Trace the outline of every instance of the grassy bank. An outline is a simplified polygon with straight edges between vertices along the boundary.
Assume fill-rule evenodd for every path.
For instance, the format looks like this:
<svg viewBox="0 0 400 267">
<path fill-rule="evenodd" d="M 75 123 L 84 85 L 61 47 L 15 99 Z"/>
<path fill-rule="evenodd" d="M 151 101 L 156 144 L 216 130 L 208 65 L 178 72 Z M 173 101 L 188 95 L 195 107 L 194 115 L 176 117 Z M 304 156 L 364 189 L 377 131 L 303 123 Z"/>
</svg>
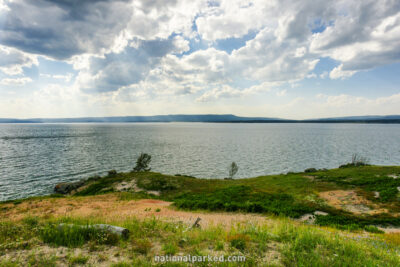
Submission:
<svg viewBox="0 0 400 267">
<path fill-rule="evenodd" d="M 88 265 L 97 266 L 103 264 L 107 266 L 151 266 L 155 264 L 154 255 L 201 255 L 226 256 L 239 255 L 247 257 L 245 263 L 211 263 L 216 266 L 400 266 L 400 241 L 398 235 L 366 235 L 362 233 L 351 233 L 330 229 L 321 229 L 314 226 L 298 225 L 289 220 L 277 219 L 256 225 L 248 224 L 239 224 L 226 228 L 215 226 L 204 229 L 187 230 L 187 226 L 181 223 L 175 223 L 154 219 L 139 220 L 134 218 L 127 218 L 123 220 L 110 220 L 110 218 L 74 218 L 40 219 L 28 217 L 18 223 L 3 221 L 0 225 L 0 244 L 1 266 L 61 266 Z M 103 232 L 86 232 L 79 228 L 71 229 L 67 235 L 56 228 L 59 223 L 72 223 L 78 225 L 84 225 L 105 222 L 125 227 L 132 232 L 127 240 L 112 236 L 105 237 Z M 164 263 L 160 266 L 188 266 L 184 263 Z M 196 266 L 208 266 L 210 262 L 196 263 Z"/>
<path fill-rule="evenodd" d="M 92 177 L 70 195 L 56 195 L 4 202 L 0 204 L 0 266 L 153 266 L 187 266 L 187 263 L 156 263 L 153 257 L 157 255 L 177 255 L 246 256 L 246 263 L 233 263 L 197 262 L 194 266 L 400 266 L 400 232 L 384 233 L 385 228 L 400 228 L 400 203 L 399 199 L 400 167 L 364 166 L 348 166 L 344 168 L 329 170 L 310 170 L 305 173 L 294 173 L 233 180 L 201 179 L 179 175 L 173 176 L 150 172 L 111 173 L 104 177 Z M 86 226 L 102 223 L 128 228 L 131 234 L 127 239 Z M 189 228 L 197 217 L 201 217 L 200 228 Z M 60 223 L 73 225 L 66 231 L 59 228 Z M 312 221 L 303 219 L 306 214 L 313 217 Z"/>
</svg>

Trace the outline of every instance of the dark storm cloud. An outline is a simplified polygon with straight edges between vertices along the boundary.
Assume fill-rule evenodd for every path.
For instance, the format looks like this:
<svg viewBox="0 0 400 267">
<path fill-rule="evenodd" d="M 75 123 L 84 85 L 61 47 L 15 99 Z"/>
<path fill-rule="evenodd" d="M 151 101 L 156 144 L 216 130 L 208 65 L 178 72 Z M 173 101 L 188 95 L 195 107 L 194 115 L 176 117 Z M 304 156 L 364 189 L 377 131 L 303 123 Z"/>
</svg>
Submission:
<svg viewBox="0 0 400 267">
<path fill-rule="evenodd" d="M 87 1 L 69 0 L 65 1 L 57 0 L 18 0 L 8 4 L 9 10 L 6 14 L 5 20 L 0 32 L 0 43 L 9 46 L 14 47 L 26 52 L 44 55 L 57 59 L 67 59 L 75 55 L 85 53 L 97 53 L 102 49 L 107 49 L 113 44 L 114 40 L 125 27 L 130 18 L 131 12 L 128 5 L 130 1 L 120 0 L 116 1 L 106 0 L 95 0 Z"/>
</svg>

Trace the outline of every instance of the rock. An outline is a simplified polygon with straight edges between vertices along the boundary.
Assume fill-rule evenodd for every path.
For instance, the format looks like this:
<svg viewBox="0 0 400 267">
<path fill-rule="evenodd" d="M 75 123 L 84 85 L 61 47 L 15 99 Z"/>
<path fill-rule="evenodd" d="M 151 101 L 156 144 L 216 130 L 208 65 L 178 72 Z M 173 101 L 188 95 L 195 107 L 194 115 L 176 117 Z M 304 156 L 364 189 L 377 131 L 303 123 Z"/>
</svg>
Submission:
<svg viewBox="0 0 400 267">
<path fill-rule="evenodd" d="M 314 215 L 326 216 L 330 214 L 329 213 L 321 211 L 316 211 L 315 210 Z"/>
<path fill-rule="evenodd" d="M 58 227 L 61 231 L 62 230 L 69 227 L 91 228 L 97 229 L 103 231 L 118 235 L 119 236 L 124 238 L 128 238 L 130 233 L 128 229 L 122 227 L 105 224 L 84 225 L 65 224 L 61 223 Z"/>
<path fill-rule="evenodd" d="M 311 214 L 305 214 L 299 218 L 299 221 L 309 224 L 313 224 L 315 223 L 315 219 L 316 219 L 315 215 Z"/>
<path fill-rule="evenodd" d="M 81 181 L 74 182 L 70 182 L 60 183 L 55 186 L 54 191 L 56 193 L 64 194 L 68 194 L 72 191 L 84 185 L 85 184 L 85 180 L 79 180 Z"/>
<path fill-rule="evenodd" d="M 317 172 L 317 169 L 313 168 L 309 168 L 304 171 L 306 173 Z"/>
</svg>

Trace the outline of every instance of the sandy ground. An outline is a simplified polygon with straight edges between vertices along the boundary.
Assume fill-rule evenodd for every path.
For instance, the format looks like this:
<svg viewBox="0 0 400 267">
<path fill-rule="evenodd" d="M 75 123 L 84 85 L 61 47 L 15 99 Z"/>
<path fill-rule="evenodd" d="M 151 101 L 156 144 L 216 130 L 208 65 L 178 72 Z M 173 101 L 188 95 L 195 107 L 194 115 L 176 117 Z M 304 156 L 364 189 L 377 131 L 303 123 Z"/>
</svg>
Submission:
<svg viewBox="0 0 400 267">
<path fill-rule="evenodd" d="M 323 199 L 330 205 L 338 209 L 346 210 L 355 214 L 367 214 L 371 215 L 383 213 L 388 213 L 388 209 L 382 208 L 361 196 L 357 195 L 356 191 L 350 190 L 336 190 L 332 191 L 320 192 L 319 197 Z"/>
<path fill-rule="evenodd" d="M 214 225 L 230 226 L 234 224 L 243 222 L 252 223 L 259 223 L 269 221 L 266 217 L 255 214 L 225 213 L 215 213 L 193 212 L 176 210 L 171 204 L 173 203 L 160 200 L 150 199 L 134 200 L 126 201 L 118 199 L 118 196 L 110 194 L 96 196 L 63 198 L 24 201 L 23 203 L 17 205 L 11 204 L 6 204 L 0 205 L 0 217 L 12 220 L 20 220 L 28 216 L 47 217 L 60 217 L 64 216 L 85 217 L 96 217 L 109 218 L 114 221 L 119 219 L 123 220 L 129 217 L 146 218 L 150 218 L 154 217 L 166 221 L 180 221 L 184 223 L 191 224 L 199 217 L 201 218 L 200 225 L 203 227 Z"/>
</svg>

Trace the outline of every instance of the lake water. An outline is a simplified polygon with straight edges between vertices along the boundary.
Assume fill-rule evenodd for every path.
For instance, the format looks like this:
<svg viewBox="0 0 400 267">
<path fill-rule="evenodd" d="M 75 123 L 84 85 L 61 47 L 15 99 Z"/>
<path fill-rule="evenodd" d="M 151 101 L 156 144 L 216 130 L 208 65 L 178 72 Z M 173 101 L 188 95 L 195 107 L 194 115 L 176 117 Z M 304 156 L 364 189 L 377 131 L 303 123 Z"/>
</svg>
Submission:
<svg viewBox="0 0 400 267">
<path fill-rule="evenodd" d="M 389 165 L 400 165 L 400 124 L 394 124 L 267 124 L 183 123 L 128 123 L 126 124 L 0 124 L 0 200 L 4 200 L 51 193 L 55 184 L 64 181 L 72 181 L 98 174 L 104 174 L 107 170 L 128 171 L 132 169 L 139 154 L 145 152 L 152 155 L 151 170 L 169 174 L 184 174 L 208 178 L 224 178 L 228 175 L 227 167 L 233 160 L 238 164 L 239 170 L 236 177 L 250 177 L 268 174 L 285 173 L 291 171 L 301 171 L 307 168 L 333 168 L 350 161 L 352 154 L 356 153 L 369 159 L 370 164 Z"/>
</svg>

